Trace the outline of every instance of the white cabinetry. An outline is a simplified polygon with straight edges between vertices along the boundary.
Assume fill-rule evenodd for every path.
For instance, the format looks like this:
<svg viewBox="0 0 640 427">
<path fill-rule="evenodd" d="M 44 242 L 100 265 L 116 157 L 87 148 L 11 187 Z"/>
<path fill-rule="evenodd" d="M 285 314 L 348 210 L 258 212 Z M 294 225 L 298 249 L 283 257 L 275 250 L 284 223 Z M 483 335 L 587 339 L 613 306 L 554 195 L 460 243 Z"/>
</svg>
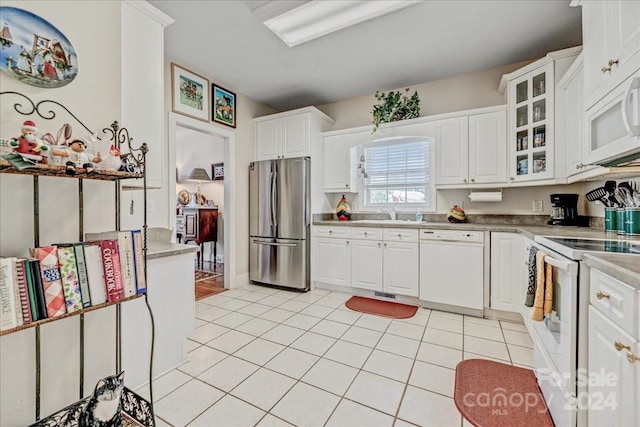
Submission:
<svg viewBox="0 0 640 427">
<path fill-rule="evenodd" d="M 146 160 L 147 188 L 165 188 L 167 181 L 167 169 L 166 160 L 168 155 L 164 141 L 164 28 L 175 21 L 146 2 L 126 1 L 121 3 L 121 62 L 122 122 L 132 135 L 136 135 L 136 142 L 147 142 L 149 149 Z M 126 183 L 126 186 L 142 188 L 142 179 Z"/>
<path fill-rule="evenodd" d="M 316 226 L 313 233 L 314 237 L 312 261 L 312 279 L 318 282 L 342 286 L 351 286 L 351 265 L 350 228 L 341 226 L 334 227 L 324 226 Z"/>
<path fill-rule="evenodd" d="M 313 282 L 363 289 L 372 291 L 412 297 L 417 297 L 419 290 L 419 249 L 418 238 L 419 234 L 417 229 L 406 229 L 335 226 L 314 226 L 312 277 Z"/>
<path fill-rule="evenodd" d="M 517 233 L 491 232 L 491 264 L 490 307 L 493 309 L 519 313 L 520 309 L 524 302 L 526 280 L 524 280 L 524 272 L 525 266 L 522 261 L 523 243 L 523 239 L 521 235 Z"/>
<path fill-rule="evenodd" d="M 369 131 L 362 131 L 353 133 L 333 132 L 326 133 L 323 138 L 324 168 L 323 174 L 324 192 L 330 193 L 335 192 L 358 192 L 358 172 L 357 165 L 358 161 L 357 146 L 366 142 L 372 139 L 371 135 Z"/>
<path fill-rule="evenodd" d="M 383 291 L 387 293 L 417 297 L 419 294 L 419 243 L 418 245 L 419 234 L 418 230 L 398 229 L 384 229 L 383 240 Z"/>
<path fill-rule="evenodd" d="M 315 154 L 312 149 L 313 146 L 320 146 L 321 132 L 327 131 L 333 125 L 334 121 L 320 111 L 313 107 L 304 108 L 254 119 L 255 126 L 256 160 L 264 160 L 310 156 Z"/>
<path fill-rule="evenodd" d="M 436 165 L 436 184 L 440 187 L 447 185 L 453 185 L 506 183 L 506 106 L 491 107 L 488 111 L 434 122 L 436 149 L 435 153 Z"/>
<path fill-rule="evenodd" d="M 358 288 L 381 292 L 383 291 L 383 270 L 382 229 L 370 228 L 359 228 L 352 228 L 352 233 L 353 239 L 351 253 L 351 260 L 352 264 L 351 268 L 352 286 Z"/>
<path fill-rule="evenodd" d="M 585 52 L 585 85 L 586 105 L 588 109 L 597 102 L 606 94 L 625 80 L 640 68 L 640 2 L 625 0 L 606 0 L 598 1 L 591 0 L 582 2 L 583 39 Z"/>
<path fill-rule="evenodd" d="M 640 334 L 638 330 L 640 319 L 638 308 L 640 293 L 633 288 L 595 269 L 590 269 L 590 296 L 588 346 L 589 393 L 588 426 L 637 426 L 640 422 L 640 416 L 637 403 L 640 398 Z"/>
<path fill-rule="evenodd" d="M 502 77 L 499 88 L 500 92 L 507 90 L 509 117 L 508 134 L 507 138 L 509 150 L 509 181 L 515 183 L 533 181 L 547 181 L 551 184 L 556 177 L 555 163 L 556 149 L 556 132 L 555 121 L 559 119 L 556 115 L 555 102 L 555 85 L 581 51 L 581 47 L 577 47 L 549 53 L 545 57 Z M 560 162 L 561 171 L 558 178 L 564 179 L 565 162 Z"/>
</svg>

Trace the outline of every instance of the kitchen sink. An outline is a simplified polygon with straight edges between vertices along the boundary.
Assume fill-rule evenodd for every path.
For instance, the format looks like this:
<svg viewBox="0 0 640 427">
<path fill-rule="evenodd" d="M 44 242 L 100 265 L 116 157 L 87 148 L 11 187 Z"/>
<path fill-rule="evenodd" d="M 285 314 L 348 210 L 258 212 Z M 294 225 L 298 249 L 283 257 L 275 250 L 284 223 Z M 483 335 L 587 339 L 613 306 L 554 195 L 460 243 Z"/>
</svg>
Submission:
<svg viewBox="0 0 640 427">
<path fill-rule="evenodd" d="M 397 220 L 386 219 L 382 220 L 355 220 L 351 221 L 352 223 L 365 224 L 420 224 L 424 222 L 422 221 L 408 220 Z"/>
</svg>

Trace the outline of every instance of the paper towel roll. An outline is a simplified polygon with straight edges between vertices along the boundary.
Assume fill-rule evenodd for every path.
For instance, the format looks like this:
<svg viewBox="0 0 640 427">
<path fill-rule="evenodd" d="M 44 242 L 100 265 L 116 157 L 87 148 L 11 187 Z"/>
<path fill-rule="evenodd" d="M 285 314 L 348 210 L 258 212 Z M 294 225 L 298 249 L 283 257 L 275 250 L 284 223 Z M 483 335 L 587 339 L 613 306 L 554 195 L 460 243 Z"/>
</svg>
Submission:
<svg viewBox="0 0 640 427">
<path fill-rule="evenodd" d="M 470 200 L 474 202 L 502 202 L 502 192 L 471 192 L 469 195 Z"/>
</svg>

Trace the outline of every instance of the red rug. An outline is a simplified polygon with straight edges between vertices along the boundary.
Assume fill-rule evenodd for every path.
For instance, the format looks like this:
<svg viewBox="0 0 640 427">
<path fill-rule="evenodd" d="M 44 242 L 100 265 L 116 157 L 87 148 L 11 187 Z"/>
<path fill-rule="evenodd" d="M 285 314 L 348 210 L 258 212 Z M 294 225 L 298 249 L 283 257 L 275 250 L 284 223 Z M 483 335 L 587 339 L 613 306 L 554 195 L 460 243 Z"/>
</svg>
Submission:
<svg viewBox="0 0 640 427">
<path fill-rule="evenodd" d="M 456 367 L 454 401 L 462 416 L 474 426 L 481 427 L 501 426 L 524 427 L 532 426 L 543 427 L 554 425 L 532 370 L 487 360 L 475 359 L 471 359 L 460 362 Z"/>
<path fill-rule="evenodd" d="M 409 318 L 414 316 L 418 307 L 399 303 L 384 301 L 368 298 L 356 296 L 352 296 L 345 304 L 348 308 L 355 311 L 387 317 L 399 319 Z"/>
</svg>

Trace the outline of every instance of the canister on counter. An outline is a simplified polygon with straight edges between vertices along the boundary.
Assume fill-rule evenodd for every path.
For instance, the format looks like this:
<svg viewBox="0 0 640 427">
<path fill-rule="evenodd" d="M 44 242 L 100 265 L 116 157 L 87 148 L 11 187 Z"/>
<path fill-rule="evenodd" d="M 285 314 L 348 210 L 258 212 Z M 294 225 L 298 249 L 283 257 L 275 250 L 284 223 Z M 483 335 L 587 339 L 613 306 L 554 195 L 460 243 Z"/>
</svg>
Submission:
<svg viewBox="0 0 640 427">
<path fill-rule="evenodd" d="M 628 235 L 640 235 L 640 207 L 625 207 L 625 233 Z"/>
<path fill-rule="evenodd" d="M 605 232 L 617 232 L 617 208 L 613 207 L 605 207 Z"/>
<path fill-rule="evenodd" d="M 624 235 L 626 231 L 625 223 L 626 221 L 625 208 L 617 208 L 616 210 L 616 214 L 617 234 L 620 235 Z"/>
</svg>

